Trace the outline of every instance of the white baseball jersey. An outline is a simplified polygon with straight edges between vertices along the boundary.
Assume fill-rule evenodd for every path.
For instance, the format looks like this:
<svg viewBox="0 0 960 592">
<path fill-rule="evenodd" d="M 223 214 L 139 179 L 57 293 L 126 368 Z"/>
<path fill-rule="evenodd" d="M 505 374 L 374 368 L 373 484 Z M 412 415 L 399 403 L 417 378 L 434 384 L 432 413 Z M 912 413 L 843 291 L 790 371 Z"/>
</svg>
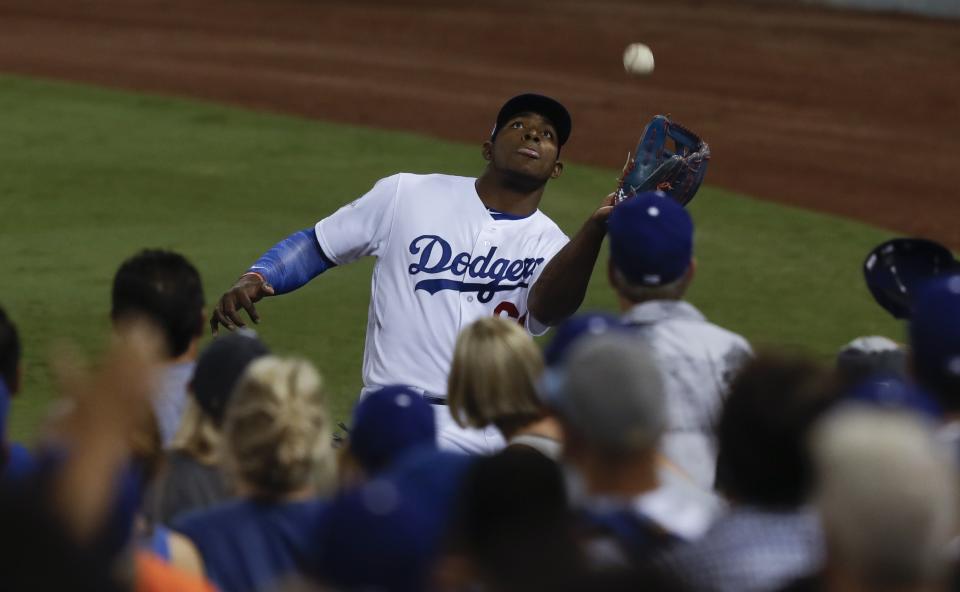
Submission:
<svg viewBox="0 0 960 592">
<path fill-rule="evenodd" d="M 657 300 L 637 304 L 624 315 L 624 322 L 637 328 L 639 335 L 653 350 L 664 379 L 668 417 L 667 429 L 660 448 L 665 456 L 689 475 L 701 487 L 709 490 L 713 487 L 717 454 L 714 429 L 732 377 L 752 355 L 752 348 L 743 337 L 711 323 L 692 305 L 685 301 Z"/>
<path fill-rule="evenodd" d="M 522 219 L 490 213 L 481 201 L 474 186 L 477 179 L 445 175 L 418 175 L 402 173 L 380 180 L 369 192 L 316 224 L 316 234 L 322 250 L 336 265 L 346 264 L 367 255 L 378 258 L 373 271 L 363 367 L 363 380 L 366 388 L 400 383 L 416 387 L 436 396 L 445 396 L 448 375 L 457 336 L 464 327 L 483 316 L 499 315 L 517 319 L 533 334 L 542 334 L 547 328 L 528 315 L 527 296 L 549 260 L 569 241 L 560 228 L 539 210 Z"/>
</svg>

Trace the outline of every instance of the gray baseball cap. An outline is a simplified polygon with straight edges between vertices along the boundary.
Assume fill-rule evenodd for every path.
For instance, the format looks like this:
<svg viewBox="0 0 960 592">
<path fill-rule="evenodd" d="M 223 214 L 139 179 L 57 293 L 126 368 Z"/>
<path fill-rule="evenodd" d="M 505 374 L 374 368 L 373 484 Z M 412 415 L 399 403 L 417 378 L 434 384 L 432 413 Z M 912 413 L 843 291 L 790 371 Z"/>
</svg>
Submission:
<svg viewBox="0 0 960 592">
<path fill-rule="evenodd" d="M 612 452 L 632 452 L 645 450 L 656 446 L 665 428 L 666 420 L 666 407 L 663 381 L 652 350 L 635 336 L 624 333 L 609 333 L 585 338 L 572 349 L 563 367 L 549 369 L 541 384 L 545 401 L 569 428 L 573 429 L 589 442 Z"/>
</svg>

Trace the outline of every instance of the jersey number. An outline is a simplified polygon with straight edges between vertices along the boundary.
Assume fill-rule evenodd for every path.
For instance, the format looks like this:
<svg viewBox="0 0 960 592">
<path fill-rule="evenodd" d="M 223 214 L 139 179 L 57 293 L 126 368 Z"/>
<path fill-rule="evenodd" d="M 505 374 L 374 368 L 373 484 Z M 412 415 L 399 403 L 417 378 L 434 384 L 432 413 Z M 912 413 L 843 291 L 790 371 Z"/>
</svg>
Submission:
<svg viewBox="0 0 960 592">
<path fill-rule="evenodd" d="M 525 326 L 527 314 L 521 316 L 515 304 L 509 301 L 503 301 L 494 309 L 494 316 L 498 316 L 500 317 L 505 316 L 516 320 L 521 326 Z"/>
</svg>

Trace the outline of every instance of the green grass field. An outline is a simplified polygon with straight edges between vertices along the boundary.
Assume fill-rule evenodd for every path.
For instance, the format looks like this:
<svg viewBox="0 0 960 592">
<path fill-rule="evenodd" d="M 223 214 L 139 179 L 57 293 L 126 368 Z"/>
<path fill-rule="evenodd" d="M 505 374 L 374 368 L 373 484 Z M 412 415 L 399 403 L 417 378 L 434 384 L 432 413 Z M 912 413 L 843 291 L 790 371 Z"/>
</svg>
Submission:
<svg viewBox="0 0 960 592">
<path fill-rule="evenodd" d="M 110 285 L 114 270 L 121 261 L 143 247 L 172 248 L 188 256 L 201 271 L 210 303 L 263 251 L 294 230 L 305 228 L 370 187 L 378 178 L 399 171 L 478 175 L 482 166 L 478 148 L 413 135 L 323 123 L 192 102 L 0 76 L 0 247 L 5 263 L 0 303 L 18 324 L 25 347 L 26 388 L 13 407 L 11 437 L 30 441 L 54 394 L 48 363 L 52 345 L 66 339 L 92 354 L 101 347 L 107 334 Z M 691 206 L 697 225 L 698 274 L 690 298 L 714 321 L 746 335 L 756 344 L 800 347 L 826 357 L 856 335 L 883 334 L 899 338 L 902 330 L 872 301 L 863 284 L 859 266 L 868 249 L 892 234 L 853 222 L 762 202 L 705 186 Z M 277 352 L 303 355 L 315 362 L 328 379 L 336 418 L 345 419 L 358 389 L 372 260 L 331 271 L 298 292 L 261 303 L 261 335 Z M 542 208 L 570 234 L 611 188 L 614 171 L 568 164 L 564 177 L 551 183 Z M 595 273 L 585 308 L 614 310 L 614 300 L 603 273 Z"/>
</svg>

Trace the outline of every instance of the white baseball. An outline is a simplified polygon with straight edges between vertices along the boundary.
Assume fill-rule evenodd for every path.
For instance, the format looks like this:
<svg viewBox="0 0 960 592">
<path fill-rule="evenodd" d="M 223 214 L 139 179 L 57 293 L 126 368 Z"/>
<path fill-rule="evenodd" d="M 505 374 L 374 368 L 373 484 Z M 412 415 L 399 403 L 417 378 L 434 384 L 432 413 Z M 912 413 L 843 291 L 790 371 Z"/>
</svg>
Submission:
<svg viewBox="0 0 960 592">
<path fill-rule="evenodd" d="M 642 43 L 632 43 L 626 48 L 623 58 L 624 67 L 627 73 L 639 75 L 646 75 L 652 73 L 654 69 L 654 57 L 650 48 L 646 45 Z"/>
</svg>

